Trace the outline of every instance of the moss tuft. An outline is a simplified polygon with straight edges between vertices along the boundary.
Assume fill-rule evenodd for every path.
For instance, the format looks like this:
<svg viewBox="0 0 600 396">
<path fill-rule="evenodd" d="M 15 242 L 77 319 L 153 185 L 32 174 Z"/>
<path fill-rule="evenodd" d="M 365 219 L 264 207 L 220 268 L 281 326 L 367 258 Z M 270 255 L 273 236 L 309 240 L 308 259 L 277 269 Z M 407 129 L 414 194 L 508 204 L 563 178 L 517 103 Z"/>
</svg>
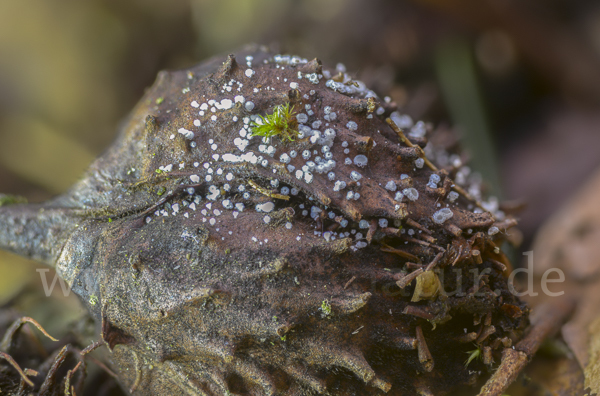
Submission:
<svg viewBox="0 0 600 396">
<path fill-rule="evenodd" d="M 259 120 L 253 121 L 251 127 L 251 136 L 260 136 L 270 138 L 277 135 L 282 141 L 293 141 L 298 137 L 297 121 L 294 115 L 293 105 L 290 109 L 289 102 L 284 105 L 279 105 L 275 107 L 272 114 L 263 116 L 259 115 L 258 114 Z"/>
<path fill-rule="evenodd" d="M 23 197 L 5 194 L 0 194 L 0 206 L 12 205 L 13 204 L 27 203 L 27 199 Z"/>
<path fill-rule="evenodd" d="M 465 362 L 465 367 L 468 367 L 473 360 L 482 358 L 482 352 L 481 348 L 477 347 L 477 349 L 471 351 L 465 352 L 470 355 L 469 356 L 467 360 Z"/>
<path fill-rule="evenodd" d="M 331 305 L 328 300 L 323 300 L 320 308 L 323 317 L 326 317 L 331 315 L 332 313 L 332 309 Z"/>
</svg>

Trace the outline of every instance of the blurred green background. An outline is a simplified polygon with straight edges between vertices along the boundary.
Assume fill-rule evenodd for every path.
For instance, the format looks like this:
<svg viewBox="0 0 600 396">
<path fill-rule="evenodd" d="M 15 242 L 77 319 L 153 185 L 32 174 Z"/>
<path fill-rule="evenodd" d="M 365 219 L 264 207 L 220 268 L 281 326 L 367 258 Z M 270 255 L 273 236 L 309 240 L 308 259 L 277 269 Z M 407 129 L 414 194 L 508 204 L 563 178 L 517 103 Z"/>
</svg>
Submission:
<svg viewBox="0 0 600 396">
<path fill-rule="evenodd" d="M 481 170 L 490 191 L 506 199 L 526 200 L 533 204 L 520 215 L 525 249 L 539 225 L 577 188 L 600 162 L 600 4 L 594 1 L 574 0 L 491 1 L 471 0 L 218 0 L 85 0 L 7 0 L 0 2 L 0 192 L 25 196 L 31 201 L 40 201 L 66 190 L 115 136 L 117 127 L 161 69 L 186 67 L 213 55 L 228 52 L 251 41 L 274 46 L 282 52 L 320 59 L 330 66 L 340 62 L 382 96 L 390 95 L 403 112 L 441 127 L 456 127 L 471 155 L 473 168 Z M 27 287 L 40 290 L 41 283 L 34 264 L 0 251 L 0 305 Z M 58 303 L 65 315 L 76 316 L 76 302 L 63 302 L 59 292 Z M 20 307 L 31 315 L 47 316 L 51 312 L 32 305 Z"/>
</svg>

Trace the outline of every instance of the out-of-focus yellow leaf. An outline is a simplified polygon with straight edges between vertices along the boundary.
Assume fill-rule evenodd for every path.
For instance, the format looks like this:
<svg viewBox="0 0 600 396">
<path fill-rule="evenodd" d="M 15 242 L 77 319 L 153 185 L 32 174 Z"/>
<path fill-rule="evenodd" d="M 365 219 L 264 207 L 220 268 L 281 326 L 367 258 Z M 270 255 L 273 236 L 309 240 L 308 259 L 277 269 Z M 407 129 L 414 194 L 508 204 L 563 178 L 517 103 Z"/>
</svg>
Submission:
<svg viewBox="0 0 600 396">
<path fill-rule="evenodd" d="M 59 132 L 68 135 L 91 138 L 90 134 L 102 123 L 113 119 L 118 102 L 115 98 L 113 76 L 118 68 L 117 60 L 123 51 L 127 40 L 125 30 L 118 19 L 113 16 L 98 2 L 85 2 L 70 0 L 56 3 L 39 0 L 0 2 L 0 76 L 10 84 L 15 96 L 11 107 L 12 111 L 24 111 L 36 116 L 42 116 L 66 127 Z M 105 126 L 112 129 L 111 124 Z"/>
<path fill-rule="evenodd" d="M 2 124 L 2 144 L 0 144 L 0 161 L 4 166 L 25 179 L 44 187 L 49 191 L 55 193 L 63 192 L 78 179 L 89 164 L 93 161 L 94 157 L 87 149 L 73 140 L 58 133 L 47 124 L 37 120 L 15 117 Z"/>
<path fill-rule="evenodd" d="M 29 282 L 35 274 L 34 267 L 35 263 L 20 257 L 4 251 L 0 251 L 0 273 L 3 276 L 0 276 L 0 305 L 4 303 L 20 291 L 25 284 Z"/>
<path fill-rule="evenodd" d="M 290 3 L 285 1 L 277 0 L 248 0 L 244 1 L 230 0 L 213 1 L 209 0 L 192 0 L 192 5 L 194 24 L 198 32 L 199 40 L 205 48 L 214 51 L 220 51 L 224 48 L 233 48 L 245 43 L 259 40 L 266 31 L 272 27 L 272 21 L 285 20 L 285 12 Z"/>
<path fill-rule="evenodd" d="M 589 325 L 590 337 L 588 353 L 589 358 L 588 363 L 584 371 L 585 375 L 585 387 L 591 389 L 594 394 L 600 392 L 600 318 L 597 318 Z"/>
</svg>

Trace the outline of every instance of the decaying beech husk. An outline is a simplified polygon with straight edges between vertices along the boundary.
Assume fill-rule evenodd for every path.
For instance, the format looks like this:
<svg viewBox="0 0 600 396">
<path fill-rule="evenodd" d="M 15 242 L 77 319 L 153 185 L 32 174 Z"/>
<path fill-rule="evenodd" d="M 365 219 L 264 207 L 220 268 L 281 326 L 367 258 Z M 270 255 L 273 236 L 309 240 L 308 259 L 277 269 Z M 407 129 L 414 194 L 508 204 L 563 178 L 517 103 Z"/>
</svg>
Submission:
<svg viewBox="0 0 600 396">
<path fill-rule="evenodd" d="M 251 46 L 225 58 L 215 58 L 188 70 L 161 73 L 124 125 L 119 138 L 68 193 L 44 204 L 0 207 L 0 243 L 5 248 L 52 265 L 93 314 L 123 385 L 133 394 L 246 395 L 415 395 L 444 394 L 462 385 L 471 384 L 500 358 L 501 351 L 517 341 L 528 322 L 526 306 L 509 292 L 504 278 L 511 265 L 497 246 L 513 222 L 466 193 L 469 186 L 459 160 L 448 161 L 449 152 L 427 143 L 422 124 L 413 127 L 399 119 L 393 104 L 381 100 L 342 70 L 324 71 L 319 61 L 273 55 L 261 48 Z M 271 114 L 276 105 L 292 105 L 301 136 L 291 142 L 250 137 L 248 126 L 256 114 Z M 466 366 L 467 352 L 478 349 L 482 357 Z"/>
</svg>

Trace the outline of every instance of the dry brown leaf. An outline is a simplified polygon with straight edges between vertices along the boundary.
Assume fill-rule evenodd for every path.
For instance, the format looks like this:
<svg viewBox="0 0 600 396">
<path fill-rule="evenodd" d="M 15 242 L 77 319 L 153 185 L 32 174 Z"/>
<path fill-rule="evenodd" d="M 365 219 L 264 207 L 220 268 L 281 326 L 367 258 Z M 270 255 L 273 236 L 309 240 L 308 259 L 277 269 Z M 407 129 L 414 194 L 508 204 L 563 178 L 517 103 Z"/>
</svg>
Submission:
<svg viewBox="0 0 600 396">
<path fill-rule="evenodd" d="M 597 171 L 586 185 L 559 211 L 545 224 L 538 234 L 533 247 L 534 257 L 534 273 L 539 279 L 548 269 L 558 268 L 565 272 L 566 281 L 562 286 L 566 294 L 579 297 L 579 303 L 571 319 L 562 328 L 563 337 L 574 353 L 581 366 L 585 369 L 585 384 L 594 392 L 600 393 L 600 313 L 600 207 L 600 171 Z"/>
<path fill-rule="evenodd" d="M 593 392 L 597 392 L 600 388 L 600 318 L 596 318 L 589 326 L 590 336 L 588 353 L 589 357 L 588 363 L 584 371 L 585 377 L 585 387 L 590 388 Z"/>
<path fill-rule="evenodd" d="M 598 203 L 600 198 L 600 171 L 597 171 L 583 189 L 576 193 L 574 197 L 543 226 L 537 236 L 534 246 L 536 273 L 540 275 L 548 269 L 558 267 L 564 270 L 567 276 L 572 280 L 589 282 L 591 276 L 597 276 L 600 272 L 600 246 L 597 242 L 600 235 L 600 207 Z"/>
</svg>

